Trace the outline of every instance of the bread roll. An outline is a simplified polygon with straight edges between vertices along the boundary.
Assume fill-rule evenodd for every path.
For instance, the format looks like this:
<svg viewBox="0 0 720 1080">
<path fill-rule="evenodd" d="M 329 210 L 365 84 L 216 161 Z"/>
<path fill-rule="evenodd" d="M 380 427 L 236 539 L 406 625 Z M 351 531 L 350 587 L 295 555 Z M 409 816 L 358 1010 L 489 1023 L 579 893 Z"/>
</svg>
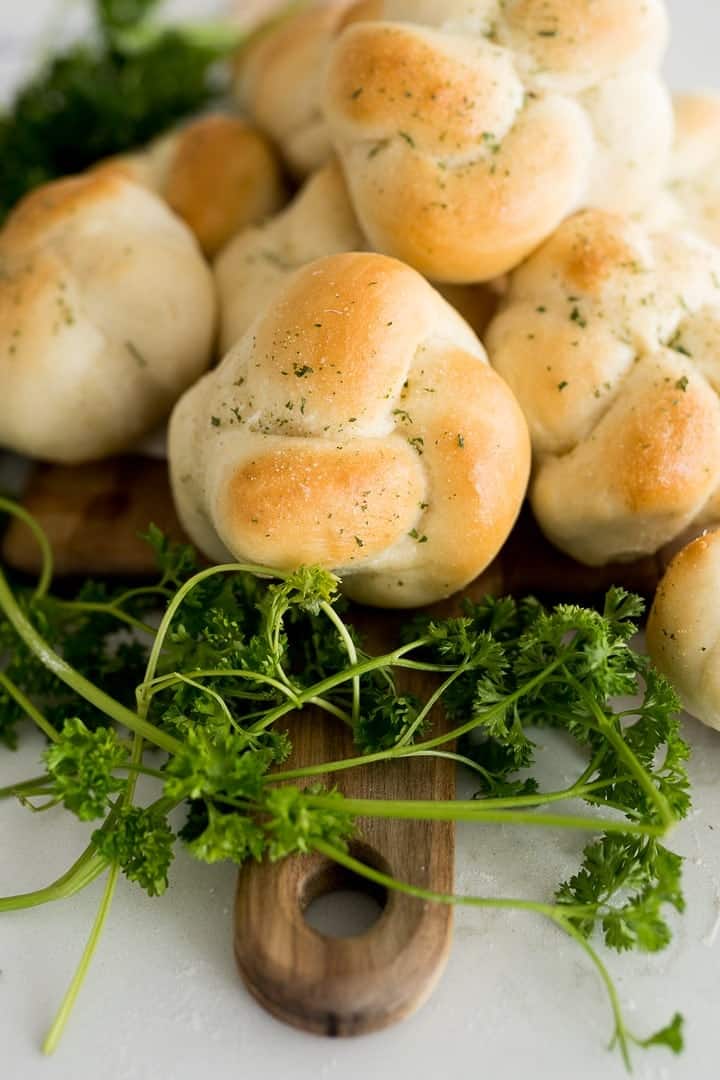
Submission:
<svg viewBox="0 0 720 1080">
<path fill-rule="evenodd" d="M 675 686 L 687 711 L 710 727 L 720 730 L 720 556 L 720 530 L 714 530 L 693 541 L 675 557 L 659 586 L 648 622 L 646 640 L 649 653 L 656 666 Z"/>
<path fill-rule="evenodd" d="M 161 201 L 145 189 L 118 175 L 88 174 L 43 185 L 20 202 L 0 233 L 0 387 L 0 446 L 63 464 L 90 461 L 127 449 L 165 417 L 180 394 L 199 377 L 210 361 L 215 322 L 215 297 L 212 276 L 190 231 Z"/>
<path fill-rule="evenodd" d="M 367 243 L 353 210 L 339 164 L 333 159 L 308 180 L 295 199 L 286 209 L 263 225 L 240 232 L 223 251 L 214 264 L 220 304 L 220 350 L 225 353 L 241 338 L 261 308 L 267 306 L 291 273 L 313 260 L 323 256 L 367 249 Z M 439 290 L 470 324 L 478 335 L 483 333 L 497 306 L 498 296 L 489 286 L 440 286 Z"/>
<path fill-rule="evenodd" d="M 332 40 L 341 28 L 344 17 L 353 0 L 320 0 L 312 6 L 301 8 L 296 14 L 281 20 L 275 28 L 263 33 L 239 54 L 236 66 L 235 95 L 242 109 L 248 113 L 261 130 L 266 131 L 280 147 L 291 170 L 301 178 L 321 167 L 332 155 L 331 143 L 322 112 L 322 100 L 326 65 Z"/>
<path fill-rule="evenodd" d="M 720 519 L 720 251 L 685 233 L 653 233 L 620 217 L 591 210 L 568 220 L 541 249 L 511 276 L 505 306 L 489 328 L 486 340 L 491 362 L 514 391 L 529 423 L 536 459 L 530 499 L 542 530 L 560 548 L 588 566 L 636 559 L 653 553 L 690 527 Z"/>
<path fill-rule="evenodd" d="M 233 0 L 231 7 L 232 23 L 244 31 L 263 31 L 267 22 L 278 16 L 282 18 L 288 7 L 287 0 Z"/>
<path fill-rule="evenodd" d="M 377 21 L 367 21 L 368 7 L 336 37 L 330 54 L 324 101 L 332 142 L 341 159 L 359 221 L 374 248 L 405 260 L 433 280 L 458 283 L 487 280 L 514 267 L 573 211 L 588 206 L 626 213 L 642 207 L 659 188 L 667 168 L 672 138 L 672 113 L 669 97 L 657 74 L 667 39 L 667 20 L 662 0 L 515 0 L 511 3 L 489 3 L 485 0 L 377 0 Z"/>
<path fill-rule="evenodd" d="M 657 228 L 679 228 L 691 231 L 720 246 L 720 93 L 678 94 L 674 100 L 676 135 L 668 182 L 657 201 L 642 210 L 641 221 Z"/>
<path fill-rule="evenodd" d="M 268 305 L 293 271 L 322 256 L 363 249 L 366 243 L 350 204 L 341 171 L 337 163 L 332 161 L 309 179 L 293 202 L 283 211 L 264 225 L 242 231 L 223 251 L 214 265 L 220 303 L 220 343 L 222 353 L 226 352 L 240 339 L 260 310 Z"/>
<path fill-rule="evenodd" d="M 464 321 L 418 273 L 390 258 L 368 253 L 351 253 L 315 260 L 291 276 L 220 365 L 182 398 L 172 416 L 169 441 L 172 484 L 182 525 L 199 547 L 213 559 L 235 558 L 282 569 L 317 563 L 341 573 L 347 593 L 364 603 L 408 608 L 448 596 L 478 575 L 502 546 L 522 504 L 529 468 L 529 442 L 525 422 L 512 394 L 487 363 L 481 344 Z"/>
<path fill-rule="evenodd" d="M 221 113 L 200 117 L 158 139 L 143 151 L 109 159 L 96 166 L 96 170 L 117 171 L 161 196 L 176 214 L 184 220 L 194 232 L 205 254 L 211 258 L 240 230 L 276 212 L 284 201 L 283 181 L 277 158 L 270 144 L 261 134 L 240 118 Z"/>
</svg>

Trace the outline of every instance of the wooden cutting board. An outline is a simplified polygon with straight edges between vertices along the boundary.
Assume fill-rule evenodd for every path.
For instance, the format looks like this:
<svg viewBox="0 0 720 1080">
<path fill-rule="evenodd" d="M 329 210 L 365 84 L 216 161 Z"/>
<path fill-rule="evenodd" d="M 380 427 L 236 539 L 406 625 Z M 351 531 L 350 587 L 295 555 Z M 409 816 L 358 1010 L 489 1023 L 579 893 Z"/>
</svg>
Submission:
<svg viewBox="0 0 720 1080">
<path fill-rule="evenodd" d="M 394 892 L 375 891 L 384 908 L 378 921 L 361 936 L 340 938 L 322 935 L 305 923 L 304 912 L 315 897 L 343 888 L 358 888 L 351 876 L 327 858 L 316 856 L 291 858 L 280 863 L 250 864 L 240 872 L 235 905 L 235 951 L 238 967 L 248 989 L 264 1007 L 281 1020 L 308 1031 L 331 1036 L 348 1036 L 379 1030 L 410 1014 L 428 998 L 445 965 L 452 937 L 452 909 L 445 905 L 428 903 Z M 454 876 L 454 825 L 446 822 L 391 821 L 375 818 L 360 821 L 358 838 L 349 849 L 358 860 L 416 886 L 446 893 L 452 892 Z M 449 761 L 430 757 L 356 768 L 329 779 L 351 798 L 416 799 L 453 799 L 455 795 L 455 768 Z M 324 714 L 310 710 L 292 721 L 293 762 L 304 766 L 358 754 L 348 730 Z M 421 694 L 429 691 L 411 680 L 407 688 Z"/>
<path fill-rule="evenodd" d="M 346 875 L 325 859 L 314 856 L 246 867 L 239 876 L 235 910 L 234 946 L 239 970 L 250 992 L 275 1016 L 302 1029 L 328 1035 L 351 1035 L 383 1028 L 413 1011 L 427 998 L 443 969 L 451 941 L 452 913 L 448 906 L 430 904 L 395 893 L 383 898 L 385 907 L 375 926 L 357 938 L 330 938 L 308 926 L 303 913 L 315 897 L 347 884 Z M 172 505 L 165 463 L 137 457 L 125 457 L 98 464 L 75 467 L 38 466 L 22 501 L 50 536 L 58 575 L 154 576 L 152 551 L 138 538 L 152 520 L 174 539 L 183 536 Z M 476 599 L 492 592 L 590 599 L 616 583 L 651 596 L 667 562 L 667 553 L 633 564 L 592 569 L 581 566 L 551 548 L 526 510 L 499 557 L 464 593 Z M 415 885 L 439 892 L 452 892 L 454 869 L 454 830 L 451 823 L 363 820 L 353 854 L 371 865 Z M 382 765 L 366 766 L 331 776 L 330 782 L 352 798 L 453 799 L 455 786 L 453 763 L 440 759 L 419 758 Z M 327 715 L 309 710 L 291 720 L 294 766 L 339 759 L 353 753 L 351 733 Z M 26 526 L 14 520 L 3 538 L 2 558 L 16 569 L 36 574 L 39 565 L 37 549 Z M 398 615 L 386 612 L 359 613 L 373 649 L 384 650 L 396 641 Z M 405 688 L 426 698 L 429 686 L 414 672 Z M 461 598 L 455 597 L 433 609 L 442 615 L 458 610 Z"/>
</svg>

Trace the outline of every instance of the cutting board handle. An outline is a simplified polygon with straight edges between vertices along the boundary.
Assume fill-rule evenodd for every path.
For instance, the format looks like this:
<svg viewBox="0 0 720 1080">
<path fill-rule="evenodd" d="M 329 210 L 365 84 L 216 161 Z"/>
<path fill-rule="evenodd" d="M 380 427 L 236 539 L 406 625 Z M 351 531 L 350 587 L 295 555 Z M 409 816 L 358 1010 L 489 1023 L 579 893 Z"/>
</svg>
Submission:
<svg viewBox="0 0 720 1080">
<path fill-rule="evenodd" d="M 271 1013 L 287 1023 L 310 1032 L 332 1036 L 349 1036 L 379 1030 L 410 1014 L 427 999 L 444 968 L 451 939 L 452 911 L 447 906 L 427 903 L 395 892 L 377 889 L 321 855 L 295 857 L 278 864 L 255 864 L 241 871 L 237 891 L 235 917 L 235 951 L 239 970 L 250 992 Z M 434 888 L 449 888 L 452 869 L 453 830 L 444 823 L 394 823 L 379 830 L 375 821 L 369 826 L 382 846 L 394 849 L 390 860 L 375 846 L 363 840 L 351 844 L 351 855 L 376 869 L 420 883 L 431 881 Z M 303 914 L 315 898 L 337 890 L 363 888 L 384 904 L 380 917 L 364 934 L 343 938 L 325 936 L 309 926 Z"/>
<path fill-rule="evenodd" d="M 346 1036 L 379 1030 L 411 1013 L 425 1001 L 443 970 L 451 943 L 452 909 L 445 905 L 424 902 L 395 891 L 374 893 L 384 906 L 376 923 L 359 936 L 340 938 L 323 935 L 306 923 L 304 913 L 316 897 L 347 886 L 367 892 L 366 879 L 356 878 L 325 856 L 295 856 L 278 863 L 251 863 L 240 870 L 235 907 L 234 947 L 239 970 L 249 990 L 266 1009 L 292 1026 L 323 1035 Z M 445 893 L 452 892 L 454 872 L 454 824 L 364 817 L 358 822 L 357 837 L 350 845 L 351 855 L 373 868 L 424 889 Z M 446 759 L 428 756 L 357 767 L 324 779 L 352 798 L 412 799 L 455 798 L 455 765 Z M 293 747 L 292 762 L 307 765 L 336 760 L 357 753 L 349 728 L 310 708 L 289 720 L 288 731 Z M 434 685 L 425 676 L 413 672 L 413 689 L 426 696 Z"/>
</svg>

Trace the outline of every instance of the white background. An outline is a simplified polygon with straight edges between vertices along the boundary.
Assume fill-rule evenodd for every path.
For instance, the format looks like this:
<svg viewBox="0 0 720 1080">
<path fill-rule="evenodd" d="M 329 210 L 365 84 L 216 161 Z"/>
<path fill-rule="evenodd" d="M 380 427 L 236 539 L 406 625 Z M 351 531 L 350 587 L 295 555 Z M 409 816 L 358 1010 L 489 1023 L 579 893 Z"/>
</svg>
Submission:
<svg viewBox="0 0 720 1080">
<path fill-rule="evenodd" d="M 231 867 L 204 868 L 179 854 L 168 895 L 155 901 L 123 883 L 71 1024 L 54 1060 L 42 1059 L 38 1047 L 77 962 L 95 912 L 101 886 L 97 884 L 73 900 L 0 917 L 0 1079 L 5 1080 L 262 1080 L 321 1080 L 365 1080 L 369 1077 L 428 1080 L 443 1076 L 607 1080 L 625 1075 L 618 1059 L 604 1050 L 611 1026 L 605 997 L 596 977 L 573 943 L 529 916 L 458 911 L 454 945 L 446 973 L 431 1001 L 420 1013 L 390 1031 L 356 1040 L 332 1042 L 300 1034 L 270 1019 L 246 994 L 235 972 L 231 947 L 231 908 L 235 875 Z M 635 1076 L 643 1080 L 714 1080 L 720 1072 L 720 737 L 689 720 L 686 732 L 695 748 L 692 770 L 696 800 L 694 815 L 676 834 L 674 846 L 688 857 L 685 872 L 688 908 L 669 950 L 657 957 L 607 957 L 633 1025 L 642 1034 L 666 1021 L 677 1008 L 686 1014 L 688 1048 L 679 1060 L 660 1050 L 636 1056 Z M 523 834 L 500 828 L 479 831 L 467 826 L 458 828 L 458 892 L 544 897 L 576 864 L 581 842 L 575 835 Z M 83 829 L 61 814 L 33 816 L 15 804 L 0 805 L 0 895 L 33 889 L 51 881 L 70 864 L 84 845 Z M 670 0 L 674 37 L 667 68 L 672 85 L 685 88 L 720 85 L 716 68 L 720 33 L 720 6 L 713 0 Z M 5 92 L 38 51 L 49 19 L 63 11 L 50 36 L 75 25 L 81 5 L 50 0 L 0 0 L 0 92 Z M 40 743 L 31 739 L 17 755 L 0 751 L 0 785 L 35 773 Z M 221 9 L 221 3 L 186 0 L 173 6 L 183 12 Z M 571 776 L 571 762 L 559 754 L 547 780 Z"/>
</svg>

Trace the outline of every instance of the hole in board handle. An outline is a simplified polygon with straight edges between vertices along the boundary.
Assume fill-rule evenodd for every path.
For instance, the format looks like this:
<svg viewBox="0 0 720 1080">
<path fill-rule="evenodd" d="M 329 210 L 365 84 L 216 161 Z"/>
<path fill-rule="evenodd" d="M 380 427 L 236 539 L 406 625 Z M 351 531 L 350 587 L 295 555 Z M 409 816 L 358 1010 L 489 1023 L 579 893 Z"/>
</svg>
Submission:
<svg viewBox="0 0 720 1080">
<path fill-rule="evenodd" d="M 376 884 L 331 861 L 322 864 L 311 877 L 304 882 L 300 900 L 303 916 L 308 926 L 325 938 L 346 939 L 362 936 L 373 928 L 384 913 L 388 900 L 387 890 Z M 350 846 L 353 856 L 385 873 L 389 872 L 386 863 L 369 846 L 357 843 Z"/>
</svg>

